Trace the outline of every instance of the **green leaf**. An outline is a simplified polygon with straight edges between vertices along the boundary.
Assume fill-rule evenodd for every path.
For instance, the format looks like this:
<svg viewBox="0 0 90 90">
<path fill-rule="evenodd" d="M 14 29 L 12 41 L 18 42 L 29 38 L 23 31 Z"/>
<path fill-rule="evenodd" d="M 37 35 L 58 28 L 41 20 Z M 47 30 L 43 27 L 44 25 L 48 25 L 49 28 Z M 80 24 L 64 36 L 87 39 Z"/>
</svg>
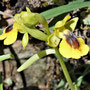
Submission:
<svg viewBox="0 0 90 90">
<path fill-rule="evenodd" d="M 6 59 L 13 58 L 13 55 L 12 54 L 8 54 L 6 55 L 1 55 L 0 57 L 0 61 L 2 61 Z"/>
<path fill-rule="evenodd" d="M 52 2 L 58 5 L 64 5 L 65 4 L 65 0 L 52 0 Z"/>
<path fill-rule="evenodd" d="M 25 33 L 22 40 L 22 44 L 24 49 L 25 49 L 27 45 L 29 40 L 28 35 L 28 33 Z"/>
<path fill-rule="evenodd" d="M 60 88 L 64 86 L 65 82 L 64 80 L 61 80 L 56 88 L 58 90 L 62 89 Z"/>
<path fill-rule="evenodd" d="M 44 50 L 39 52 L 28 59 L 24 64 L 19 67 L 17 71 L 20 72 L 23 70 L 27 68 L 38 60 L 43 57 L 50 54 L 55 54 L 55 50 L 53 49 L 46 49 L 48 50 Z"/>
<path fill-rule="evenodd" d="M 77 85 L 79 88 L 83 80 L 83 76 L 80 76 L 77 80 Z"/>
<path fill-rule="evenodd" d="M 0 90 L 3 90 L 3 86 L 2 81 L 1 72 L 0 74 Z"/>
<path fill-rule="evenodd" d="M 90 1 L 85 1 L 87 2 L 79 2 L 71 3 L 67 5 L 60 6 L 46 11 L 41 13 L 46 19 L 51 19 L 49 18 L 55 17 L 61 14 L 72 11 L 73 10 L 86 7 L 90 6 Z"/>
</svg>

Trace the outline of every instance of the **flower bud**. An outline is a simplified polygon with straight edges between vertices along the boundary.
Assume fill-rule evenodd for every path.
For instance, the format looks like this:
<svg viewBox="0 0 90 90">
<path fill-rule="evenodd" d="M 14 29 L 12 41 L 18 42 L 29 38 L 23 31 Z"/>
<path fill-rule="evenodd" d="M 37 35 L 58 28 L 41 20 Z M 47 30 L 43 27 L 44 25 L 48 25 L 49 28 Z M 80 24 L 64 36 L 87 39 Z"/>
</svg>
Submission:
<svg viewBox="0 0 90 90">
<path fill-rule="evenodd" d="M 28 11 L 23 11 L 19 14 L 15 14 L 15 16 L 14 17 L 16 22 L 22 25 L 24 25 L 29 28 L 35 27 L 35 25 L 40 24 L 42 24 L 44 27 L 45 32 L 49 35 L 50 35 L 50 33 L 47 21 L 46 20 L 44 17 L 45 16 L 40 15 L 42 14 L 37 13 L 33 13 L 29 10 L 30 9 L 26 7 L 26 10 Z"/>
<path fill-rule="evenodd" d="M 38 24 L 38 19 L 36 19 L 36 13 L 32 13 L 32 12 L 29 13 L 25 11 L 26 12 L 21 12 L 20 15 L 21 21 L 22 19 L 23 24 L 30 27 L 30 26 L 34 26 L 34 25 Z"/>
</svg>

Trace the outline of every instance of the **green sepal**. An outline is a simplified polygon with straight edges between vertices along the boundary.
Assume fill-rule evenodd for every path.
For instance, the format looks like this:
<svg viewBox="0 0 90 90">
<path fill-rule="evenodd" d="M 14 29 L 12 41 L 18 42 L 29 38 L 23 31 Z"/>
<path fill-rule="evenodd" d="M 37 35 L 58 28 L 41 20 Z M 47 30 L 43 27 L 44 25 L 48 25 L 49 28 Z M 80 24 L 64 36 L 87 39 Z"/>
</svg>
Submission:
<svg viewBox="0 0 90 90">
<path fill-rule="evenodd" d="M 38 60 L 43 57 L 50 54 L 55 54 L 55 50 L 53 49 L 46 49 L 48 50 L 44 50 L 39 52 L 31 57 L 22 65 L 16 70 L 19 72 L 20 72 L 27 68 Z"/>
<path fill-rule="evenodd" d="M 48 35 L 45 34 L 37 29 L 33 27 L 31 27 L 29 28 L 24 25 L 21 26 L 33 37 L 39 40 L 46 41 L 47 41 Z"/>
<path fill-rule="evenodd" d="M 28 33 L 25 33 L 22 40 L 22 44 L 24 49 L 25 49 L 27 45 L 29 40 Z"/>
<path fill-rule="evenodd" d="M 52 47 L 57 47 L 60 41 L 60 39 L 54 34 L 56 33 L 52 33 L 48 38 L 48 43 L 47 44 Z"/>
<path fill-rule="evenodd" d="M 50 35 L 49 27 L 47 22 L 43 15 L 36 13 L 36 18 L 40 24 L 42 24 L 44 27 L 45 32 L 49 35 Z"/>
<path fill-rule="evenodd" d="M 65 24 L 65 28 L 66 28 L 72 31 L 73 32 L 74 31 L 78 21 L 78 17 L 76 17 L 72 19 Z"/>
<path fill-rule="evenodd" d="M 28 14 L 32 13 L 28 7 L 26 7 L 26 10 Z"/>
<path fill-rule="evenodd" d="M 22 24 L 23 23 L 20 17 L 20 14 L 15 14 L 14 18 L 16 22 Z"/>
</svg>

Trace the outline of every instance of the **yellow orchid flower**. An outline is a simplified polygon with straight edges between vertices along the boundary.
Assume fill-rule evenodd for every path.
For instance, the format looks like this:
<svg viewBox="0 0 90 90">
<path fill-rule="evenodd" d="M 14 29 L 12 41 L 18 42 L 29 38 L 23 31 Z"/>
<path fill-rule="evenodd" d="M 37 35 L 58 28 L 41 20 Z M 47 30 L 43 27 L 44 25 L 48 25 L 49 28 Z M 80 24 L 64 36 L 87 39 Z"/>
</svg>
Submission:
<svg viewBox="0 0 90 90">
<path fill-rule="evenodd" d="M 78 19 L 78 17 L 72 18 L 74 19 L 68 20 L 72 17 L 68 15 L 63 19 L 64 20 L 58 21 L 55 25 L 54 30 L 56 35 L 60 38 L 62 38 L 61 35 L 63 31 L 67 29 L 73 32 L 76 26 Z"/>
<path fill-rule="evenodd" d="M 77 38 L 73 35 L 74 34 L 68 31 L 64 31 L 64 37 L 59 46 L 59 51 L 63 57 L 64 56 L 66 58 L 70 58 L 79 59 L 80 57 L 85 55 L 88 54 L 89 48 L 89 46 L 85 44 L 84 40 L 81 38 Z"/>
<path fill-rule="evenodd" d="M 14 24 L 9 26 L 4 29 L 2 34 L 0 36 L 0 40 L 4 40 L 4 45 L 9 45 L 15 42 L 16 41 L 18 32 L 25 33 L 27 32 L 19 25 L 19 24 L 15 22 Z"/>
</svg>

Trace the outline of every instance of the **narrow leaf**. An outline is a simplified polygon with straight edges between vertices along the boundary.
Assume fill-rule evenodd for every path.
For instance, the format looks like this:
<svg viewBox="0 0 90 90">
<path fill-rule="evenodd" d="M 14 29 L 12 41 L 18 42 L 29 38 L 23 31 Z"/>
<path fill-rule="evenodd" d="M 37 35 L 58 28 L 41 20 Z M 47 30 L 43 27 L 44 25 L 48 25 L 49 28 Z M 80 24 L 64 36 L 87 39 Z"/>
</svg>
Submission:
<svg viewBox="0 0 90 90">
<path fill-rule="evenodd" d="M 2 61 L 6 59 L 13 58 L 13 55 L 11 54 L 6 54 L 8 55 L 4 55 L 0 56 L 0 61 Z"/>
<path fill-rule="evenodd" d="M 22 44 L 24 49 L 25 49 L 27 45 L 29 40 L 28 35 L 28 33 L 25 33 L 22 40 Z"/>
<path fill-rule="evenodd" d="M 83 76 L 80 76 L 77 80 L 77 85 L 79 88 L 83 80 Z"/>
<path fill-rule="evenodd" d="M 24 64 L 19 67 L 17 71 L 20 72 L 28 67 L 34 63 L 41 58 L 47 55 L 51 54 L 55 54 L 55 50 L 53 49 L 46 49 L 48 50 L 44 50 L 39 52 L 28 59 Z"/>
<path fill-rule="evenodd" d="M 72 11 L 73 10 L 86 7 L 90 6 L 90 1 L 85 1 L 87 2 L 79 2 L 71 3 L 67 5 L 60 6 L 46 11 L 41 13 L 46 19 L 51 19 L 49 18 L 55 17 L 61 14 Z"/>
<path fill-rule="evenodd" d="M 63 81 L 62 79 L 57 86 L 57 88 L 56 86 L 57 90 L 61 89 L 61 87 L 63 87 L 65 83 L 64 79 Z"/>
</svg>

